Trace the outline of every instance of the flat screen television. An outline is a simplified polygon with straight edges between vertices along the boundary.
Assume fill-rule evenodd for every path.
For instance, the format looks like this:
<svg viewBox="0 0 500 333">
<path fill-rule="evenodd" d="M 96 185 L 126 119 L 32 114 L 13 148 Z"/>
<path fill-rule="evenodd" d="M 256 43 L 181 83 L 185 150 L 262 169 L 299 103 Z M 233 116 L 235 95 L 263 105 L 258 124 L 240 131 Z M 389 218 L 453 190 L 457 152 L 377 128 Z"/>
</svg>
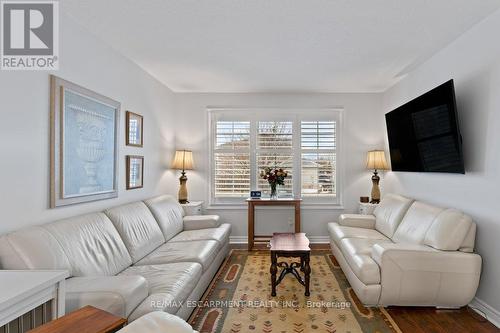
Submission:
<svg viewBox="0 0 500 333">
<path fill-rule="evenodd" d="M 385 115 L 387 128 L 391 162 L 393 171 L 418 172 L 428 172 L 465 173 L 462 149 L 462 139 L 459 128 L 453 79 L 390 112 Z"/>
</svg>

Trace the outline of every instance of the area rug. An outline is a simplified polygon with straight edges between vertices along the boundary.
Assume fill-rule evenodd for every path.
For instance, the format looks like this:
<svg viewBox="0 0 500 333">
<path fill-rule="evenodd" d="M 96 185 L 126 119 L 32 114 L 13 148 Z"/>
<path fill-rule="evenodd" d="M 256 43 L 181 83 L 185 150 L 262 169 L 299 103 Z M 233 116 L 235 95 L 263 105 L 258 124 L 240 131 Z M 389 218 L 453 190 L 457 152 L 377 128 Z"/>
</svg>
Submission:
<svg viewBox="0 0 500 333">
<path fill-rule="evenodd" d="M 297 333 L 318 332 L 338 333 L 375 332 L 385 333 L 392 332 L 401 332 L 388 313 L 382 308 L 365 308 L 357 298 L 334 257 L 329 251 L 312 251 L 310 264 L 312 271 L 309 297 L 304 296 L 304 287 L 291 275 L 287 275 L 277 288 L 277 297 L 271 297 L 270 270 L 270 253 L 265 251 L 253 251 L 233 250 L 193 313 L 189 321 L 192 326 L 201 333 L 274 332 L 284 333 L 291 332 Z"/>
</svg>

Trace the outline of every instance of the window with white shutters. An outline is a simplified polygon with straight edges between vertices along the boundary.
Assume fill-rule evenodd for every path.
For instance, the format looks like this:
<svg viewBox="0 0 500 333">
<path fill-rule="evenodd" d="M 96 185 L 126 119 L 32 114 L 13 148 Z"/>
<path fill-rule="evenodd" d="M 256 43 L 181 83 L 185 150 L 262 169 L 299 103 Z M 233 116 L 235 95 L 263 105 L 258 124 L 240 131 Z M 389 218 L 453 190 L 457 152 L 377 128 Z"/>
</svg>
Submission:
<svg viewBox="0 0 500 333">
<path fill-rule="evenodd" d="M 214 193 L 215 197 L 241 197 L 248 196 L 250 189 L 250 121 L 217 121 L 215 128 L 215 146 L 213 158 L 214 162 Z"/>
<path fill-rule="evenodd" d="M 293 150 L 293 121 L 258 121 L 256 158 L 257 162 L 256 175 L 258 182 L 257 189 L 268 195 L 270 194 L 270 187 L 267 181 L 259 177 L 260 172 L 267 167 L 273 169 L 282 169 L 287 171 L 288 175 L 283 186 L 278 186 L 277 188 L 279 195 L 291 196 L 293 193 L 293 161 L 294 157 Z"/>
<path fill-rule="evenodd" d="M 336 121 L 301 121 L 301 194 L 304 196 L 332 196 L 336 195 Z"/>
<path fill-rule="evenodd" d="M 260 178 L 260 172 L 267 167 L 286 170 L 288 174 L 284 185 L 277 187 L 279 197 L 300 197 L 304 199 L 304 203 L 317 204 L 340 205 L 339 170 L 339 152 L 337 147 L 339 140 L 339 123 L 341 119 L 341 111 L 335 109 L 329 110 L 295 110 L 288 112 L 284 110 L 256 110 L 252 109 L 236 110 L 224 110 L 211 110 L 211 128 L 210 163 L 212 172 L 210 176 L 211 204 L 243 204 L 251 190 L 261 190 L 264 198 L 270 194 L 270 187 L 267 181 Z"/>
</svg>

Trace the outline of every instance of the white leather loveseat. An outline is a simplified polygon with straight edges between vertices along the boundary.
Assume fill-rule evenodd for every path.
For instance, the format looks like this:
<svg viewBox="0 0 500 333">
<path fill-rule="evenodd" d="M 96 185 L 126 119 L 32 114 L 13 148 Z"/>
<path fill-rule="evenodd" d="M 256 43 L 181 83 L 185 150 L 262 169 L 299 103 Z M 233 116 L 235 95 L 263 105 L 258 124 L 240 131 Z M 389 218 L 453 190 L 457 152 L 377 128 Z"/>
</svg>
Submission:
<svg viewBox="0 0 500 333">
<path fill-rule="evenodd" d="M 27 228 L 0 237 L 0 269 L 53 269 L 69 271 L 71 277 L 66 282 L 66 311 L 71 311 L 86 305 L 92 305 L 132 321 L 152 311 L 164 311 L 187 320 L 193 309 L 193 304 L 200 299 L 229 251 L 229 236 L 231 228 L 229 224 L 220 224 L 218 215 L 185 216 L 182 207 L 171 196 L 160 196 L 148 200 L 136 202 L 98 212 Z"/>
<path fill-rule="evenodd" d="M 475 295 L 479 282 L 481 267 L 481 256 L 473 254 L 476 228 L 470 217 L 455 209 L 445 209 L 397 195 L 387 194 L 371 215 L 345 214 L 340 216 L 338 223 L 329 223 L 330 244 L 333 253 L 359 299 L 366 305 L 376 305 L 433 306 L 454 308 L 468 304 Z"/>
</svg>

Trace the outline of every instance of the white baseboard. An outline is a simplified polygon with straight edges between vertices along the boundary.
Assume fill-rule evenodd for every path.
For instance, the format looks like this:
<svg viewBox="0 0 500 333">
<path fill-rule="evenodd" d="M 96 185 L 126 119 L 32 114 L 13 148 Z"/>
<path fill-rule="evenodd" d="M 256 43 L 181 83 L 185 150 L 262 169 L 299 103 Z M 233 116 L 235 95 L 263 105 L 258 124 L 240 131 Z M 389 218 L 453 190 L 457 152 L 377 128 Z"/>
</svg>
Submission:
<svg viewBox="0 0 500 333">
<path fill-rule="evenodd" d="M 330 240 L 329 236 L 308 236 L 308 240 L 309 239 L 311 244 L 329 244 Z"/>
<path fill-rule="evenodd" d="M 490 322 L 496 326 L 496 327 L 500 328 L 500 312 L 492 307 L 488 304 L 481 300 L 476 297 L 471 301 L 472 302 L 468 305 L 479 314 L 484 317 Z"/>
<path fill-rule="evenodd" d="M 231 236 L 229 237 L 230 241 L 230 244 L 247 244 L 247 236 Z"/>
<path fill-rule="evenodd" d="M 308 236 L 309 239 L 311 244 L 328 244 L 329 242 L 329 237 L 327 236 Z M 247 244 L 247 236 L 230 236 L 230 244 Z"/>
</svg>

